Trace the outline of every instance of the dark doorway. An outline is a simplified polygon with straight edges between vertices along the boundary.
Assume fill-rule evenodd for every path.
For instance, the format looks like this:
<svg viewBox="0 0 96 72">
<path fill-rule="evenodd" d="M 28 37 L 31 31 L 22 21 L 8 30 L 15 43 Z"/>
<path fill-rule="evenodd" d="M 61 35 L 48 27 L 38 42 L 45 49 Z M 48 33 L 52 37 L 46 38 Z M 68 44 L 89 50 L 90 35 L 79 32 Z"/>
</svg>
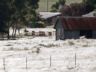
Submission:
<svg viewBox="0 0 96 72">
<path fill-rule="evenodd" d="M 92 30 L 80 30 L 80 36 L 85 36 L 87 38 L 92 38 Z"/>
</svg>

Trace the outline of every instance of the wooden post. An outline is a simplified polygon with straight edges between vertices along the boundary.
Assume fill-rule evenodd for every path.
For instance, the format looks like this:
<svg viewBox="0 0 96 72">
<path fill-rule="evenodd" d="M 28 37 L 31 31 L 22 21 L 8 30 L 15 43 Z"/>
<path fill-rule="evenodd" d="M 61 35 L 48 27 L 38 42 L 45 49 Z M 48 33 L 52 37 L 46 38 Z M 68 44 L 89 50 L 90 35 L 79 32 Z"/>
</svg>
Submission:
<svg viewBox="0 0 96 72">
<path fill-rule="evenodd" d="M 52 59 L 50 55 L 50 69 L 52 65 Z"/>
<path fill-rule="evenodd" d="M 75 69 L 77 66 L 77 57 L 75 52 Z"/>
<path fill-rule="evenodd" d="M 26 72 L 27 72 L 28 68 L 27 62 L 28 64 L 27 56 L 26 58 Z"/>
<path fill-rule="evenodd" d="M 3 62 L 4 72 L 6 72 L 6 67 L 5 58 L 3 58 Z"/>
</svg>

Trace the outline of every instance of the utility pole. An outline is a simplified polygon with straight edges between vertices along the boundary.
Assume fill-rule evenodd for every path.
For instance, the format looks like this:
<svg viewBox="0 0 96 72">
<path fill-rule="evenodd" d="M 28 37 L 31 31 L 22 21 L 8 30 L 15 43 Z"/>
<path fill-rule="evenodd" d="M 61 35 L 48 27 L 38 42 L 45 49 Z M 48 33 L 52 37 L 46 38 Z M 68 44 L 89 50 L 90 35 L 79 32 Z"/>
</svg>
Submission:
<svg viewBox="0 0 96 72">
<path fill-rule="evenodd" d="M 49 4 L 48 6 L 49 3 L 48 0 L 47 1 L 47 13 L 48 11 L 49 6 L 48 8 Z"/>
</svg>

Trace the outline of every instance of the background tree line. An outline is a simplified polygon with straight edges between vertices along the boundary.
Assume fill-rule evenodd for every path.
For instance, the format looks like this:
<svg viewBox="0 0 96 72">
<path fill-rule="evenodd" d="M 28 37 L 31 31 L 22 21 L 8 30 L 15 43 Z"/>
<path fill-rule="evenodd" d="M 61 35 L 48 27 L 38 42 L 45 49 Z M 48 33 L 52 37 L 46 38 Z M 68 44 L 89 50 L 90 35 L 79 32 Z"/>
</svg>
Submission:
<svg viewBox="0 0 96 72">
<path fill-rule="evenodd" d="M 31 20 L 35 19 L 36 15 L 36 10 L 39 6 L 38 5 L 39 0 L 0 0 L 0 33 L 2 34 L 7 33 L 8 35 L 8 40 L 10 38 L 9 33 L 9 28 L 12 27 L 13 27 L 15 30 L 18 23 L 20 26 L 19 22 L 26 25 L 28 21 L 33 21 Z"/>
<path fill-rule="evenodd" d="M 82 0 L 82 2 L 80 3 L 71 3 L 70 5 L 66 5 L 66 0 L 59 0 L 54 4 L 52 5 L 51 10 L 52 12 L 56 12 L 60 11 L 63 15 L 74 16 L 80 16 L 84 14 L 86 14 L 94 10 L 95 8 L 96 10 L 96 0 Z"/>
</svg>

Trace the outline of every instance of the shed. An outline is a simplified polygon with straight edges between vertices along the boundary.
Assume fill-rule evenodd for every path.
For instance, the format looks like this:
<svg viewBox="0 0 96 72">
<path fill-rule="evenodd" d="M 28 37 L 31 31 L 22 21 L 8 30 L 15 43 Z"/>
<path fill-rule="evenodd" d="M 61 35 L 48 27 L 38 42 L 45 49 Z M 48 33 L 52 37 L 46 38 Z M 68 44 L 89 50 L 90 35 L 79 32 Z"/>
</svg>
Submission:
<svg viewBox="0 0 96 72">
<path fill-rule="evenodd" d="M 76 39 L 77 39 L 81 36 L 85 36 L 87 38 L 96 38 L 96 17 L 72 17 L 68 16 L 70 17 L 58 17 L 55 24 L 54 28 L 56 29 L 56 40 L 61 39 L 61 40 L 66 39 L 73 39 L 71 38 Z"/>
<path fill-rule="evenodd" d="M 49 25 L 51 25 L 55 23 L 56 17 L 61 15 L 61 13 L 59 12 L 39 12 L 40 18 L 44 21 Z"/>
</svg>

